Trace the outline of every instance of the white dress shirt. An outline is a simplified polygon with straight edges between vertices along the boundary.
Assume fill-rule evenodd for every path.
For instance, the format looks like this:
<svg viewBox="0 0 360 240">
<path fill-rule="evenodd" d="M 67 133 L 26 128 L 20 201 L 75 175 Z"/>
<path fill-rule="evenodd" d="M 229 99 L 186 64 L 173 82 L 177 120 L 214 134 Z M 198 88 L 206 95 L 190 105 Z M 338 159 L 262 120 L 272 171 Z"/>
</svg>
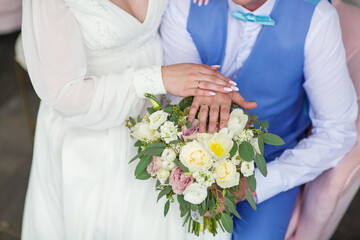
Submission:
<svg viewBox="0 0 360 240">
<path fill-rule="evenodd" d="M 348 72 L 338 16 L 336 11 L 326 0 L 322 1 L 316 6 L 305 43 L 304 70 L 305 82 L 303 86 L 310 101 L 310 116 L 313 126 L 312 135 L 305 139 L 301 140 L 295 148 L 286 150 L 282 155 L 267 165 L 268 171 L 268 177 L 263 177 L 257 168 L 255 173 L 257 181 L 257 191 L 258 204 L 282 192 L 312 180 L 324 171 L 336 165 L 352 147 L 356 141 L 357 133 L 355 122 L 357 115 L 357 102 L 354 88 Z M 165 65 L 185 62 L 196 63 L 202 63 L 196 47 L 187 29 L 187 20 L 191 1 L 173 0 L 170 4 L 162 21 L 161 30 Z M 236 79 L 236 74 L 242 67 L 251 52 L 262 26 L 256 23 L 237 20 L 230 15 L 232 10 L 247 13 L 251 12 L 229 0 L 228 35 L 225 58 L 222 68 L 222 73 L 232 79 Z M 256 15 L 270 15 L 276 0 L 269 0 L 252 13 Z M 203 19 L 205 28 L 207 19 Z"/>
</svg>

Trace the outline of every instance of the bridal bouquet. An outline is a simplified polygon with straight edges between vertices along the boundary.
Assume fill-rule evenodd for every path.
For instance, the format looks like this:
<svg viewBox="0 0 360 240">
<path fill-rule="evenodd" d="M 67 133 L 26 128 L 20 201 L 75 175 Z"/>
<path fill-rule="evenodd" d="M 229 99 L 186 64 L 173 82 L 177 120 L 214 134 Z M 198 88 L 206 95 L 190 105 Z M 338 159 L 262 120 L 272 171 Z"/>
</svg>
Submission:
<svg viewBox="0 0 360 240">
<path fill-rule="evenodd" d="M 164 208 L 164 216 L 168 213 L 171 203 L 178 200 L 181 217 L 185 217 L 184 224 L 188 224 L 188 231 L 197 235 L 206 229 L 215 236 L 218 230 L 218 226 L 224 231 L 233 232 L 233 216 L 240 218 L 236 208 L 236 202 L 240 200 L 236 194 L 239 188 L 243 188 L 241 178 L 245 179 L 250 190 L 255 193 L 256 187 L 256 180 L 254 176 L 255 162 L 257 167 L 263 175 L 267 175 L 266 163 L 264 157 L 264 143 L 272 145 L 280 145 L 284 143 L 280 137 L 267 132 L 269 126 L 266 121 L 259 122 L 256 116 L 250 114 L 238 108 L 233 107 L 227 127 L 215 133 L 198 133 L 198 119 L 193 124 L 187 120 L 193 98 L 185 98 L 176 105 L 169 103 L 163 108 L 157 98 L 152 95 L 146 95 L 152 103 L 153 107 L 148 108 L 148 114 L 143 117 L 138 116 L 137 120 L 130 118 L 126 124 L 130 131 L 131 137 L 137 140 L 135 144 L 138 149 L 138 154 L 132 158 L 130 163 L 140 158 L 135 170 L 135 178 L 145 180 L 152 178 L 156 179 L 156 189 L 159 193 L 157 201 L 163 197 L 167 198 Z M 245 189 L 246 198 L 250 205 L 256 210 L 256 205 L 252 193 Z"/>
</svg>

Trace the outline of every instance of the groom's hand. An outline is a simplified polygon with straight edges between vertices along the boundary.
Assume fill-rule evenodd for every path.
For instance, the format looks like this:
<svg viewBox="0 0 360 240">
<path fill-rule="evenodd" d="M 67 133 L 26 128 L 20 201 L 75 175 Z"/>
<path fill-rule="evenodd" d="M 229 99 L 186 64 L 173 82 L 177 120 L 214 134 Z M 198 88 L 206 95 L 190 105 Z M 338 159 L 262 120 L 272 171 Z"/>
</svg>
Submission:
<svg viewBox="0 0 360 240">
<path fill-rule="evenodd" d="M 219 129 L 226 127 L 229 119 L 230 109 L 232 103 L 234 103 L 245 109 L 253 109 L 257 107 L 257 104 L 254 102 L 249 102 L 242 97 L 238 92 L 234 92 L 230 93 L 219 93 L 215 96 L 211 97 L 195 97 L 189 114 L 189 121 L 192 122 L 194 121 L 197 113 L 199 111 L 199 132 L 205 132 L 207 123 L 209 116 L 209 125 L 208 132 L 212 133 L 215 132 L 219 118 L 220 117 Z"/>
</svg>

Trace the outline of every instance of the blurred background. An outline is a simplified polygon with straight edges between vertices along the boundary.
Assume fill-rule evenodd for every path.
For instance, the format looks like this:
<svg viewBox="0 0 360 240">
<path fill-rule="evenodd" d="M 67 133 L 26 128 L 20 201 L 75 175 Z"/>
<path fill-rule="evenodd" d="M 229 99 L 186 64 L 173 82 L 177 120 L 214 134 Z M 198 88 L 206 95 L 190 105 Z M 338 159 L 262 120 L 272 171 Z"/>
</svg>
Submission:
<svg viewBox="0 0 360 240">
<path fill-rule="evenodd" d="M 31 85 L 24 65 L 22 61 L 21 42 L 17 41 L 21 25 L 21 0 L 0 0 L 0 240 L 11 240 L 20 239 L 22 214 L 31 163 L 32 155 L 33 136 L 37 110 L 39 101 Z M 332 238 L 333 240 L 360 239 L 360 195 L 359 191 L 356 195 Z M 342 0 L 345 2 L 354 6 L 360 7 L 360 0 Z M 360 21 L 357 24 L 360 30 Z"/>
</svg>

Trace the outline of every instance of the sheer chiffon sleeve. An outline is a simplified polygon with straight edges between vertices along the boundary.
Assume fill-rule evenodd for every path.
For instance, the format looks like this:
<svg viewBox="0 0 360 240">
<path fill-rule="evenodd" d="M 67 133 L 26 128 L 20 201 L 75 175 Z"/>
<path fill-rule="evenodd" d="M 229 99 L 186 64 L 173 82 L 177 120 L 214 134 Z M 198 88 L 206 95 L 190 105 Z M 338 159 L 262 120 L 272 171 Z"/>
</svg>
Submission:
<svg viewBox="0 0 360 240">
<path fill-rule="evenodd" d="M 130 67 L 120 72 L 112 72 L 99 76 L 89 76 L 83 40 L 79 30 L 78 24 L 74 16 L 63 0 L 28 0 L 23 2 L 23 25 L 22 29 L 24 52 L 29 74 L 34 88 L 42 102 L 54 109 L 61 116 L 74 125 L 96 129 L 105 129 L 121 125 L 135 106 L 139 107 L 143 102 L 143 94 L 150 90 L 155 94 L 166 93 L 162 82 L 161 65 L 154 65 L 138 69 Z"/>
</svg>

